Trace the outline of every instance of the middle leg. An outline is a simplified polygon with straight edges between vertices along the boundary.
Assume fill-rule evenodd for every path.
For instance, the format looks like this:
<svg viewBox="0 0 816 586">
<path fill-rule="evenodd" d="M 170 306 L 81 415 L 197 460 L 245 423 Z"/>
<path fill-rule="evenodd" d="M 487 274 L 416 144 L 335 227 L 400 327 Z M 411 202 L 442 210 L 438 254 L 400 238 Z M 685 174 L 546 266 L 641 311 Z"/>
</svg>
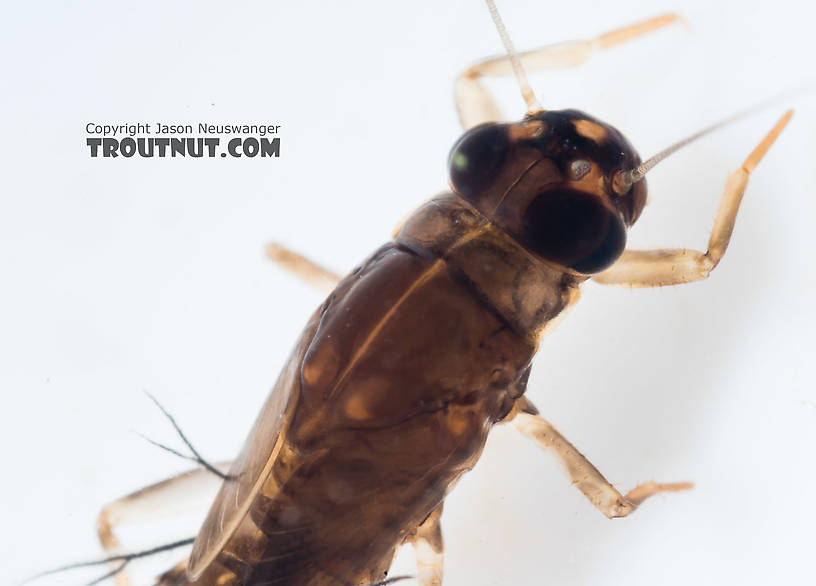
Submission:
<svg viewBox="0 0 816 586">
<path fill-rule="evenodd" d="M 674 483 L 664 483 L 648 482 L 637 486 L 624 495 L 612 486 L 594 465 L 548 422 L 538 414 L 538 410 L 528 399 L 521 397 L 516 404 L 511 421 L 523 434 L 535 441 L 540 448 L 553 453 L 558 457 L 571 481 L 588 499 L 596 508 L 609 518 L 625 517 L 634 512 L 641 503 L 651 496 L 661 492 L 685 490 L 692 488 L 693 484 L 688 482 Z"/>
<path fill-rule="evenodd" d="M 340 281 L 341 277 L 307 258 L 277 243 L 269 243 L 266 248 L 266 256 L 271 260 L 292 273 L 317 290 L 326 293 L 331 293 Z"/>
</svg>

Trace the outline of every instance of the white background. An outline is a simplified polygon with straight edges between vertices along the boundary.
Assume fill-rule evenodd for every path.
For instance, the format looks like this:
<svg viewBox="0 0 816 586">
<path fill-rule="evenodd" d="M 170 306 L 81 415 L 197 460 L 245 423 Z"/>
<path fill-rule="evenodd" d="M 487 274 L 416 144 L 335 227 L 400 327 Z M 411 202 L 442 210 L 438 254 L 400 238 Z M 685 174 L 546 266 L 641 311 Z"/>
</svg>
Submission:
<svg viewBox="0 0 816 586">
<path fill-rule="evenodd" d="M 101 555 L 94 534 L 95 513 L 103 503 L 186 468 L 185 463 L 146 444 L 133 430 L 178 445 L 168 425 L 141 391 L 159 396 L 203 453 L 215 461 L 235 454 L 292 343 L 321 296 L 263 259 L 264 244 L 274 238 L 342 273 L 383 242 L 406 212 L 446 186 L 445 156 L 459 132 L 451 100 L 454 74 L 476 59 L 502 50 L 482 2 L 405 2 L 159 3 L 18 3 L 7 7 L 0 27 L 1 73 L 0 354 L 3 464 L 0 581 L 7 584 L 46 568 Z M 644 480 L 693 480 L 694 491 L 654 499 L 626 520 L 607 521 L 562 476 L 552 460 L 510 429 L 495 429 L 479 464 L 451 494 L 443 520 L 447 551 L 445 585 L 647 585 L 812 583 L 816 426 L 813 227 L 816 216 L 816 104 L 813 95 L 790 99 L 698 142 L 657 167 L 648 177 L 653 201 L 629 238 L 635 246 L 704 246 L 724 181 L 787 106 L 798 108 L 792 123 L 752 178 L 728 255 L 709 281 L 670 289 L 633 291 L 588 284 L 579 307 L 541 347 L 527 395 L 623 491 Z M 800 1 L 683 2 L 691 30 L 677 26 L 596 56 L 581 70 L 533 76 L 533 84 L 546 108 L 578 107 L 619 127 L 646 158 L 679 138 L 754 103 L 812 82 L 814 7 Z M 280 159 L 91 159 L 85 146 L 85 124 L 140 122 L 282 124 Z M 519 49 L 590 36 L 679 6 L 662 1 L 624 0 L 608 3 L 504 0 L 499 6 Z M 511 81 L 497 84 L 508 117 L 519 118 L 524 108 Z M 81 584 L 86 574 L 72 572 L 42 583 Z M 398 559 L 399 573 L 414 572 L 410 550 Z"/>
</svg>

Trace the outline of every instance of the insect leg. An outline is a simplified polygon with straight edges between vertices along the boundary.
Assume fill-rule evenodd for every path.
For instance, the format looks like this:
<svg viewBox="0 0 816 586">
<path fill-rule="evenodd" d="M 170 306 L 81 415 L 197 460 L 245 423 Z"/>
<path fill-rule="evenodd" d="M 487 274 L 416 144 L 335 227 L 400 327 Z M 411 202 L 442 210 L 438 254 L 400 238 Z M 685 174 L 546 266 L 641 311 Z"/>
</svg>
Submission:
<svg viewBox="0 0 816 586">
<path fill-rule="evenodd" d="M 668 13 L 600 35 L 592 40 L 560 43 L 525 52 L 519 54 L 523 66 L 528 72 L 575 67 L 585 62 L 595 50 L 605 49 L 680 20 L 680 15 Z M 462 126 L 466 129 L 485 122 L 502 120 L 501 113 L 491 94 L 481 82 L 481 78 L 502 76 L 514 74 L 509 57 L 503 56 L 486 59 L 472 66 L 457 77 L 455 88 L 455 102 Z"/>
<path fill-rule="evenodd" d="M 340 281 L 341 277 L 303 256 L 276 243 L 269 243 L 266 248 L 266 254 L 269 259 L 275 262 L 283 268 L 291 272 L 310 285 L 322 292 L 331 293 Z"/>
<path fill-rule="evenodd" d="M 190 512 L 205 510 L 212 501 L 221 484 L 221 479 L 204 469 L 195 469 L 139 490 L 105 506 L 100 513 L 97 524 L 100 541 L 108 555 L 119 553 L 120 544 L 114 532 L 115 528 L 134 522 L 140 523 L 156 519 L 168 518 Z M 130 582 L 125 574 L 116 574 L 116 586 L 129 586 Z M 230 467 L 229 461 L 214 465 L 226 474 Z"/>
<path fill-rule="evenodd" d="M 537 410 L 530 401 L 523 397 L 517 403 L 519 407 L 512 421 L 522 433 L 536 442 L 539 447 L 555 454 L 563 465 L 572 482 L 589 500 L 596 508 L 609 518 L 625 517 L 632 513 L 647 498 L 661 492 L 684 490 L 692 487 L 691 482 L 663 484 L 650 482 L 639 485 L 624 495 L 614 488 L 588 459 L 583 455 L 547 421 L 538 414 Z"/>
<path fill-rule="evenodd" d="M 603 284 L 627 285 L 633 287 L 651 287 L 682 284 L 707 278 L 722 258 L 728 246 L 742 198 L 750 175 L 791 118 L 793 111 L 789 110 L 780 119 L 739 168 L 728 177 L 722 199 L 709 240 L 708 249 L 705 253 L 692 249 L 626 250 L 617 262 L 608 269 L 595 275 L 592 279 Z"/>
<path fill-rule="evenodd" d="M 414 534 L 409 540 L 413 545 L 417 558 L 418 574 L 417 578 L 420 586 L 441 586 L 442 582 L 444 545 L 441 530 L 440 519 L 444 503 L 440 503 L 431 513 L 423 523 L 419 525 Z"/>
</svg>

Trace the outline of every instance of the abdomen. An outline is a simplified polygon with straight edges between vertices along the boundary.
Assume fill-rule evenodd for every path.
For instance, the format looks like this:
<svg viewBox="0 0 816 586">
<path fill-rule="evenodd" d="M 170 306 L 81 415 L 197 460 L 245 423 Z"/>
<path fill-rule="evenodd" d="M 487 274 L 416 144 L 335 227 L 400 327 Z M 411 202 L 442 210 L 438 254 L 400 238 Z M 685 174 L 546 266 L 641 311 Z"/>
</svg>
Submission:
<svg viewBox="0 0 816 586">
<path fill-rule="evenodd" d="M 385 246 L 341 282 L 312 323 L 314 333 L 303 353 L 292 401 L 296 401 L 283 442 L 263 490 L 256 496 L 248 514 L 258 538 L 242 543 L 240 561 L 219 556 L 217 565 L 222 569 L 232 566 L 235 580 L 218 584 L 315 586 L 372 583 L 383 579 L 396 547 L 440 503 L 461 474 L 476 464 L 491 426 L 506 415 L 523 392 L 539 326 L 561 310 L 570 300 L 570 284 L 541 282 L 540 274 L 548 269 L 504 253 L 497 238 L 477 215 L 449 196 L 446 201 L 414 214 L 443 213 L 448 220 L 454 217 L 461 234 L 451 236 L 449 226 L 439 225 L 448 241 L 444 247 L 416 246 L 411 237 L 411 219 L 396 242 Z M 536 278 L 538 306 L 516 302 L 506 286 L 532 277 Z M 224 579 L 224 571 L 212 569 L 202 579 Z"/>
<path fill-rule="evenodd" d="M 262 556 L 270 561 L 258 565 L 251 580 L 279 579 L 279 584 L 308 585 L 376 582 L 383 578 L 396 546 L 439 504 L 458 477 L 476 463 L 491 425 L 510 409 L 533 351 L 529 343 L 487 308 L 467 286 L 457 281 L 446 262 L 389 245 L 341 283 L 326 307 L 302 365 L 299 403 L 287 437 L 290 452 L 297 455 L 298 464 L 275 498 L 256 507 L 270 540 Z M 292 466 L 283 459 L 280 475 Z"/>
</svg>

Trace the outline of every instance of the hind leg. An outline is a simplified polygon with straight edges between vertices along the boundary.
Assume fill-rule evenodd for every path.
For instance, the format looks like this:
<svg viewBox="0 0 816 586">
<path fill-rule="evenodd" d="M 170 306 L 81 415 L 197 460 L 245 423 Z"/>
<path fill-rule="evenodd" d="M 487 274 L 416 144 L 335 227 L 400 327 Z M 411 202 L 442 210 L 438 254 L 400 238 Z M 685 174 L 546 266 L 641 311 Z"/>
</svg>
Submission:
<svg viewBox="0 0 816 586">
<path fill-rule="evenodd" d="M 195 469 L 139 490 L 103 507 L 99 515 L 97 525 L 100 542 L 108 555 L 116 555 L 120 553 L 120 543 L 115 533 L 116 528 L 131 524 L 170 518 L 186 514 L 205 510 L 213 500 L 222 482 L 220 478 L 204 469 Z M 124 572 L 115 575 L 116 586 L 131 586 L 131 582 Z M 216 468 L 224 473 L 229 470 L 230 462 L 215 464 Z"/>
<path fill-rule="evenodd" d="M 422 524 L 418 526 L 413 535 L 407 539 L 413 546 L 416 554 L 418 570 L 418 581 L 420 586 L 442 586 L 444 548 L 440 520 L 444 503 L 440 503 Z"/>
</svg>

